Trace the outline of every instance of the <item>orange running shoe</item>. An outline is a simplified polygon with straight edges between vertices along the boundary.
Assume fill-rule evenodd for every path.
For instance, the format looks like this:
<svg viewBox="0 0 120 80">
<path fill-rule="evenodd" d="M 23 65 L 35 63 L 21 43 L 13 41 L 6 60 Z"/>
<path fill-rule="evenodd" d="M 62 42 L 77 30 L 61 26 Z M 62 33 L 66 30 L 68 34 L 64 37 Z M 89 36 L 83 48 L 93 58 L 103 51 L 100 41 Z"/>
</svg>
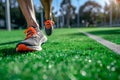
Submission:
<svg viewBox="0 0 120 80">
<path fill-rule="evenodd" d="M 40 31 L 36 31 L 36 29 L 32 27 L 29 27 L 25 32 L 26 36 L 25 40 L 24 40 L 17 44 L 16 49 L 17 52 L 23 52 L 36 51 L 41 51 L 42 50 L 41 45 L 47 41 L 47 37 L 41 32 L 43 31 L 38 30 Z"/>
<path fill-rule="evenodd" d="M 48 36 L 50 36 L 52 34 L 54 23 L 52 20 L 46 20 L 44 24 L 45 24 L 45 31 Z"/>
</svg>

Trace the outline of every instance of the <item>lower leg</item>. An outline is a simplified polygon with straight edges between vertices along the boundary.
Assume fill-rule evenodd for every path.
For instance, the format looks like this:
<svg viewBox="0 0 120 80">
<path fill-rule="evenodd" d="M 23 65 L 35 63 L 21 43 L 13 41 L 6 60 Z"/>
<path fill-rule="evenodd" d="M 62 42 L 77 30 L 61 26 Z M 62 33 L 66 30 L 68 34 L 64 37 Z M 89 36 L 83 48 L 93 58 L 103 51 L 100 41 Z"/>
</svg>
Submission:
<svg viewBox="0 0 120 80">
<path fill-rule="evenodd" d="M 35 14 L 33 3 L 33 1 L 31 0 L 18 0 L 19 4 L 23 14 L 24 15 L 27 22 L 28 27 L 33 26 L 37 28 L 39 28 L 39 24 L 38 24 L 36 19 Z"/>
<path fill-rule="evenodd" d="M 48 20 L 51 18 L 51 10 L 52 0 L 41 0 L 41 2 L 43 6 L 45 13 L 45 19 Z"/>
<path fill-rule="evenodd" d="M 16 49 L 17 52 L 21 52 L 32 51 L 38 51 L 42 50 L 42 49 L 41 45 L 47 41 L 47 40 L 46 36 L 42 33 L 43 32 L 39 30 L 39 26 L 36 20 L 35 13 L 32 0 L 18 0 L 18 1 L 20 5 L 20 7 L 24 15 L 27 22 L 29 28 L 25 31 L 26 35 L 26 38 L 24 40 L 17 44 Z"/>
<path fill-rule="evenodd" d="M 44 22 L 45 26 L 45 31 L 48 36 L 52 34 L 52 33 L 54 22 L 50 20 L 51 18 L 51 10 L 52 0 L 41 0 L 41 2 L 43 6 L 45 13 L 45 24 Z"/>
</svg>

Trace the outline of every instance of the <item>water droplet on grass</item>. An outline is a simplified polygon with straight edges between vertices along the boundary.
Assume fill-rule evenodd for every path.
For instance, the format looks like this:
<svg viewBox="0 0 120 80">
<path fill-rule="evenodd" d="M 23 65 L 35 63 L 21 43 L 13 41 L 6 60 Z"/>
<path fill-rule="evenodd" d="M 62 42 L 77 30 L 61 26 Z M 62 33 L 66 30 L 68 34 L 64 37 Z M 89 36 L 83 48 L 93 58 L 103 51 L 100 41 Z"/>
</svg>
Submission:
<svg viewBox="0 0 120 80">
<path fill-rule="evenodd" d="M 103 66 L 101 62 L 100 67 L 102 67 Z"/>
<path fill-rule="evenodd" d="M 110 70 L 110 66 L 107 66 L 107 69 Z"/>
<path fill-rule="evenodd" d="M 53 67 L 52 66 L 50 63 L 48 67 L 49 69 Z"/>
<path fill-rule="evenodd" d="M 75 59 L 78 59 L 80 57 L 76 56 L 75 55 Z"/>
<path fill-rule="evenodd" d="M 117 68 L 113 67 L 112 66 L 111 71 L 115 71 L 116 69 Z"/>
<path fill-rule="evenodd" d="M 96 62 L 99 64 L 101 64 L 101 61 L 99 60 Z"/>
<path fill-rule="evenodd" d="M 116 60 L 111 63 L 112 67 L 114 64 L 115 66 Z"/>
<path fill-rule="evenodd" d="M 86 76 L 86 72 L 82 70 L 79 72 L 83 75 L 81 76 Z"/>
<path fill-rule="evenodd" d="M 47 80 L 46 79 L 48 78 L 47 75 L 44 74 L 43 77 L 43 79 Z"/>
<path fill-rule="evenodd" d="M 85 61 L 88 61 L 86 58 Z"/>
<path fill-rule="evenodd" d="M 2 60 L 2 57 L 0 57 L 0 60 Z"/>
<path fill-rule="evenodd" d="M 89 63 L 91 63 L 91 60 L 88 60 Z"/>
<path fill-rule="evenodd" d="M 46 60 L 46 62 L 49 62 L 49 60 Z"/>
</svg>

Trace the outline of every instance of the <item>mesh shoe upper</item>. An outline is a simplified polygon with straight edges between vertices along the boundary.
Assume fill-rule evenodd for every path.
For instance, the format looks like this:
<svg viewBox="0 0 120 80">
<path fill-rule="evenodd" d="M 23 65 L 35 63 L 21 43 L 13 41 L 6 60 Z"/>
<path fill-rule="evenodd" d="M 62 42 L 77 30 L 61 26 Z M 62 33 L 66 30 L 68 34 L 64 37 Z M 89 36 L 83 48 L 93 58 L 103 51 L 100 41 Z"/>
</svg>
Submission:
<svg viewBox="0 0 120 80">
<path fill-rule="evenodd" d="M 41 40 L 44 36 L 42 32 L 39 30 L 40 31 L 36 31 L 33 27 L 29 27 L 25 32 L 26 36 L 25 40 L 21 41 L 18 45 L 20 44 L 24 44 L 28 46 L 39 46 L 41 43 L 42 45 Z"/>
</svg>

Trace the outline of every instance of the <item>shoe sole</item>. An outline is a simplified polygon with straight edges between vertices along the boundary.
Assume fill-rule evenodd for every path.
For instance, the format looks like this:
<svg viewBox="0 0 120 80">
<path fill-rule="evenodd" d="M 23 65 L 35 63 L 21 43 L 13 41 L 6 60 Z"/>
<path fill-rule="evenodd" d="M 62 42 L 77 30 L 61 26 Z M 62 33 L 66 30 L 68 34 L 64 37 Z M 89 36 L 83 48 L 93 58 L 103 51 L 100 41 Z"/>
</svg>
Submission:
<svg viewBox="0 0 120 80">
<path fill-rule="evenodd" d="M 45 31 L 48 36 L 50 36 L 52 34 L 53 28 L 54 27 L 52 27 L 48 29 L 45 27 Z"/>
<path fill-rule="evenodd" d="M 42 50 L 41 45 L 45 43 L 47 41 L 47 37 L 46 36 L 42 36 L 44 37 L 40 40 L 40 43 L 41 41 L 40 46 L 28 46 L 24 44 L 19 44 L 17 48 L 16 47 L 16 52 L 26 52 L 37 51 L 41 51 Z"/>
</svg>

